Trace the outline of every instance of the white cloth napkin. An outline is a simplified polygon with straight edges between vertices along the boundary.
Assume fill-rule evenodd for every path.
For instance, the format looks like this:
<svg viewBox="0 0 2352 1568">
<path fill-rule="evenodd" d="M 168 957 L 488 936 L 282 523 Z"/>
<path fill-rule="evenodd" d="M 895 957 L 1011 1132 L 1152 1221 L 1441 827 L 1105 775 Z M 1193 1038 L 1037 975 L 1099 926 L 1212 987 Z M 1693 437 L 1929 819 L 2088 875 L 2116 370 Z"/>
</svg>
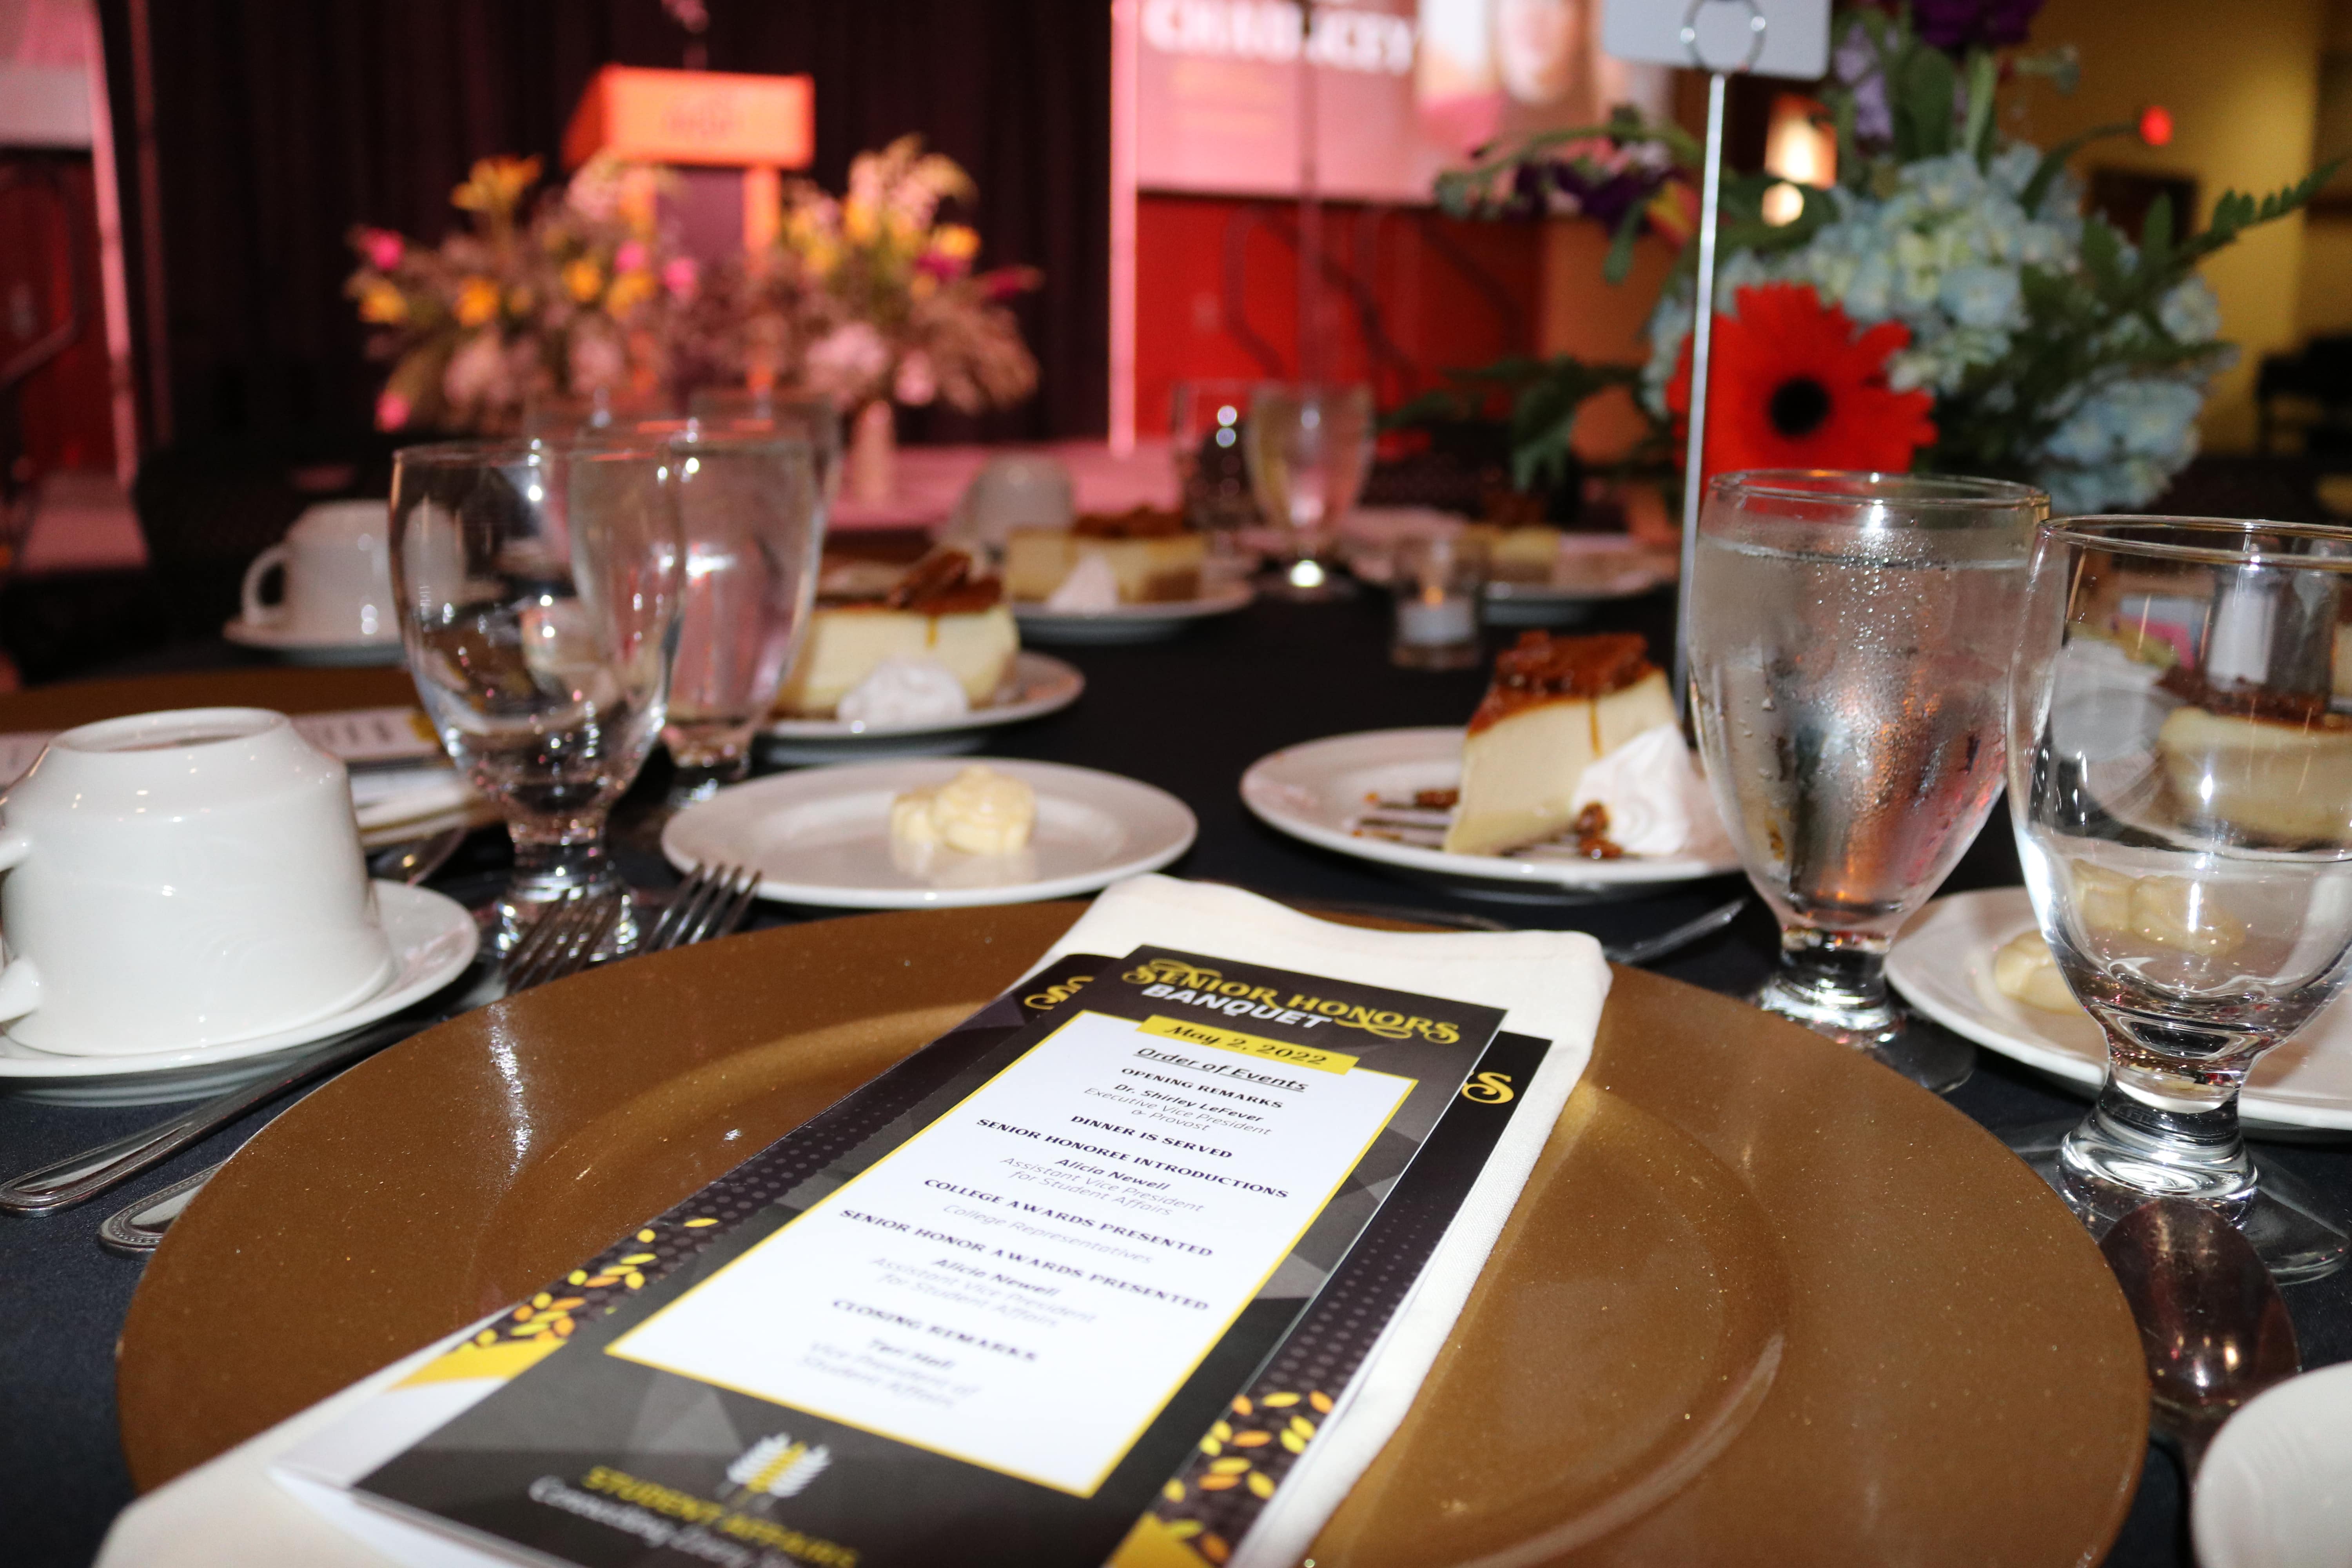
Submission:
<svg viewBox="0 0 2352 1568">
<path fill-rule="evenodd" d="M 1324 922 L 1236 889 L 1146 875 L 1110 888 L 1036 966 L 1073 952 L 1122 955 L 1146 945 L 1502 1007 L 1505 1030 L 1550 1039 L 1553 1047 L 1423 1273 L 1309 1447 L 1233 1557 L 1234 1568 L 1294 1563 L 1399 1425 L 1440 1351 L 1589 1058 L 1610 975 L 1596 942 L 1579 932 L 1418 933 L 1376 931 Z M 370 1377 L 140 1500 L 116 1521 L 97 1568 L 184 1568 L 233 1562 L 247 1568 L 487 1568 L 517 1560 L 476 1550 L 357 1503 L 319 1478 L 355 1479 L 471 1402 L 457 1384 L 388 1391 L 463 1332 Z M 478 1398 L 498 1385 L 483 1381 L 470 1391 Z"/>
</svg>

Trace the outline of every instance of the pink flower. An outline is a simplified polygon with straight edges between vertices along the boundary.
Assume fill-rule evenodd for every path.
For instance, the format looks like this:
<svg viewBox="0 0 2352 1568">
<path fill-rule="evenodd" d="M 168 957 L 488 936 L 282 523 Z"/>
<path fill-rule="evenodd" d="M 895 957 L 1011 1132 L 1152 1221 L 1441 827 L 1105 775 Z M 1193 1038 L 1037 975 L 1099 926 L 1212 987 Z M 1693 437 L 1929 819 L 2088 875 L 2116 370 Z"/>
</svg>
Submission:
<svg viewBox="0 0 2352 1568">
<path fill-rule="evenodd" d="M 614 268 L 620 271 L 635 271 L 643 268 L 646 263 L 646 252 L 643 244 L 635 239 L 623 242 L 614 254 Z"/>
<path fill-rule="evenodd" d="M 375 407 L 375 421 L 378 428 L 386 431 L 394 431 L 404 427 L 412 413 L 411 402 L 404 396 L 388 389 L 378 397 Z"/>
<path fill-rule="evenodd" d="M 665 265 L 661 274 L 664 284 L 672 294 L 681 299 L 690 299 L 695 293 L 698 281 L 698 263 L 691 258 L 679 256 Z"/>
<path fill-rule="evenodd" d="M 404 242 L 400 235 L 387 230 L 369 230 L 363 242 L 364 254 L 369 264 L 380 271 L 389 271 L 399 264 L 404 254 Z"/>
<path fill-rule="evenodd" d="M 911 406 L 921 406 L 929 404 L 937 395 L 937 381 L 928 356 L 919 350 L 908 353 L 901 361 L 894 381 L 892 395 L 895 401 Z"/>
</svg>

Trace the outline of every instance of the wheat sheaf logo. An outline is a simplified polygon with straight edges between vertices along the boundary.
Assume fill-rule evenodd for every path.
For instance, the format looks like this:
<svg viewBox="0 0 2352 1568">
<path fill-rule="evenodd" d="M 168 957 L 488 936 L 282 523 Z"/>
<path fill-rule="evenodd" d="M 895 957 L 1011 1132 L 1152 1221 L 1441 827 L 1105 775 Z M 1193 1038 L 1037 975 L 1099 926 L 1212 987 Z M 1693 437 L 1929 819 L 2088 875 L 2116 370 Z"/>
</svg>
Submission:
<svg viewBox="0 0 2352 1568">
<path fill-rule="evenodd" d="M 831 1465 L 829 1447 L 821 1445 L 813 1448 L 780 1432 L 756 1442 L 730 1465 L 725 1474 L 730 1481 L 750 1492 L 777 1499 L 788 1499 L 798 1495 Z"/>
</svg>

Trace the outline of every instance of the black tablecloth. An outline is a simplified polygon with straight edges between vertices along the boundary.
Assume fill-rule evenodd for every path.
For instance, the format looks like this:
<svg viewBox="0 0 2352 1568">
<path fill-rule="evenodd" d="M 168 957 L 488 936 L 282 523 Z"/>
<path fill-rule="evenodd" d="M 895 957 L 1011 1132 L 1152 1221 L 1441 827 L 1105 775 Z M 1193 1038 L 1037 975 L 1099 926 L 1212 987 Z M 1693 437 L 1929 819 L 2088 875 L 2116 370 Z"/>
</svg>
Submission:
<svg viewBox="0 0 2352 1568">
<path fill-rule="evenodd" d="M 1397 671 L 1386 662 L 1386 601 L 1370 594 L 1355 602 L 1310 605 L 1263 603 L 1158 646 L 1053 650 L 1085 671 L 1089 688 L 1074 708 L 993 737 L 991 753 L 1087 765 L 1144 779 L 1181 796 L 1200 818 L 1199 843 L 1171 871 L 1286 896 L 1486 914 L 1524 925 L 1586 929 L 1612 942 L 1651 934 L 1722 901 L 1743 886 L 1727 879 L 1630 900 L 1537 908 L 1478 904 L 1392 878 L 1366 864 L 1304 846 L 1260 826 L 1240 803 L 1236 782 L 1250 762 L 1285 744 L 1351 731 L 1464 721 L 1481 692 L 1484 674 Z M 99 1221 L 131 1197 L 215 1163 L 269 1118 L 264 1111 L 226 1137 L 187 1152 L 124 1192 L 57 1216 L 0 1221 L 0 1558 L 26 1566 L 85 1563 L 131 1490 L 116 1436 L 111 1353 L 141 1265 L 100 1251 L 92 1240 Z M 148 1124 L 156 1110 L 54 1108 L 0 1098 L 0 1164 L 12 1172 Z M 2079 1115 L 2084 1103 L 1987 1052 L 1972 1079 L 1949 1097 L 1957 1107 L 1995 1130 Z M 2108 1562 L 2131 1566 L 2185 1564 L 2179 1478 L 2169 1459 L 2152 1455 L 2133 1512 Z M 1751 988 L 1769 969 L 1776 932 L 1759 907 L 1728 931 L 1655 966 L 1663 973 L 1724 992 Z M 2308 1366 L 2352 1358 L 2352 1272 L 2285 1291 Z M 1948 883 L 1951 890 L 2019 881 L 2007 819 L 1998 813 Z M 2273 1146 L 2271 1154 L 2352 1210 L 2352 1147 Z M 1604 609 L 1593 627 L 1643 630 L 1663 650 L 1672 610 L 1664 594 Z M 496 833 L 477 841 L 454 876 L 481 888 L 497 875 Z M 624 857 L 634 874 L 651 883 L 668 876 L 649 856 Z M 196 648 L 170 658 L 183 668 L 212 656 Z M 763 910 L 763 923 L 797 917 Z M 654 792 L 651 776 L 632 801 Z"/>
</svg>

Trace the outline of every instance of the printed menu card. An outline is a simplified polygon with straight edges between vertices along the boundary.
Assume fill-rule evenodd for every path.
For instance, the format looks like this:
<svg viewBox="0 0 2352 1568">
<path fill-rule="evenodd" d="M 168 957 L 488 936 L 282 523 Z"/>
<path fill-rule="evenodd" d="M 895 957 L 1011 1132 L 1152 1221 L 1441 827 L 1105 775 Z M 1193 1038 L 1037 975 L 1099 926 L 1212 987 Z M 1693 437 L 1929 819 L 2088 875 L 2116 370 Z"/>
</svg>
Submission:
<svg viewBox="0 0 2352 1568">
<path fill-rule="evenodd" d="M 1222 1562 L 1297 1464 L 1461 1207 L 1548 1043 L 1500 1031 L 1502 1010 L 1148 946 L 1119 956 L 1066 954 L 971 1019 L 482 1331 L 447 1361 L 521 1373 L 357 1483 L 361 1497 L 509 1554 L 587 1565 L 686 1563 L 881 1568 L 944 1563 L 1032 1565 Z"/>
</svg>

